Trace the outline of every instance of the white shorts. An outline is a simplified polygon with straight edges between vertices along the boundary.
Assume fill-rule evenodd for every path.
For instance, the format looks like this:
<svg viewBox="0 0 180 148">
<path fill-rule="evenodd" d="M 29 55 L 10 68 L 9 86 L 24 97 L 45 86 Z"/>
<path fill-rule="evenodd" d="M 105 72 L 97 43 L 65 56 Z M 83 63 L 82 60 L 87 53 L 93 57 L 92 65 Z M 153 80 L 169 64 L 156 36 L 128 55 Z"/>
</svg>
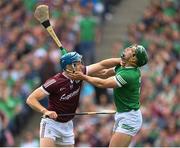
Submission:
<svg viewBox="0 0 180 148">
<path fill-rule="evenodd" d="M 44 138 L 44 137 L 53 139 L 54 140 L 56 144 L 61 145 L 72 145 L 74 144 L 74 140 L 73 123 L 71 119 L 70 121 L 63 123 L 59 122 L 52 120 L 54 119 L 47 118 L 43 118 L 41 119 L 40 128 L 40 138 Z"/>
<path fill-rule="evenodd" d="M 115 115 L 115 124 L 113 130 L 113 132 L 118 132 L 133 136 L 135 136 L 138 132 L 140 129 L 142 125 L 142 115 L 140 109 L 136 111 L 134 110 L 133 110 L 129 112 L 118 113 L 118 111 Z"/>
</svg>

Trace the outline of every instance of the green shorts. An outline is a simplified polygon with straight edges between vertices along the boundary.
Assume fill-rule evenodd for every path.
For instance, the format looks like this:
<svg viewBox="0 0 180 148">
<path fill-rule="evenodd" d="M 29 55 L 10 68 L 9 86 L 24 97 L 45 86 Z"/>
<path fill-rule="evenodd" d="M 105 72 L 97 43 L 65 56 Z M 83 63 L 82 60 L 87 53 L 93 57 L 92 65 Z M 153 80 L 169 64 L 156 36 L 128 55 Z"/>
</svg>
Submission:
<svg viewBox="0 0 180 148">
<path fill-rule="evenodd" d="M 113 130 L 113 132 L 118 132 L 133 136 L 135 136 L 138 132 L 140 129 L 142 125 L 142 115 L 140 109 L 136 111 L 134 110 L 128 112 L 118 113 L 118 111 L 115 115 L 115 124 Z"/>
</svg>

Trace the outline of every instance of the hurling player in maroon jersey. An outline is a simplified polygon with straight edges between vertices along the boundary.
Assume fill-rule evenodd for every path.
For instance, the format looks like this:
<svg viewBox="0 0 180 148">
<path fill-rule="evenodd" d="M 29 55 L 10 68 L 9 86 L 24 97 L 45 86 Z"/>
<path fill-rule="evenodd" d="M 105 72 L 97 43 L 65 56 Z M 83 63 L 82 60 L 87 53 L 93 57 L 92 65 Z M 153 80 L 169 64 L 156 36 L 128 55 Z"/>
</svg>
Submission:
<svg viewBox="0 0 180 148">
<path fill-rule="evenodd" d="M 114 67 L 120 63 L 120 58 L 114 58 L 102 61 L 98 63 L 87 66 L 82 65 L 82 56 L 75 52 L 71 52 L 62 56 L 60 62 L 61 67 L 63 70 L 63 72 L 58 73 L 50 78 L 41 86 L 32 92 L 29 96 L 26 102 L 30 107 L 39 112 L 49 118 L 42 118 L 40 125 L 40 147 L 49 146 L 53 147 L 56 146 L 68 146 L 66 147 L 74 146 L 74 141 L 73 124 L 72 120 L 74 116 L 60 116 L 61 114 L 70 113 L 75 113 L 79 102 L 80 91 L 82 85 L 82 81 L 73 80 L 68 77 L 68 72 L 75 71 L 81 71 L 86 74 L 90 76 L 95 76 L 104 77 L 112 75 L 110 68 Z M 45 97 L 48 96 L 48 107 L 46 108 L 38 102 Z M 108 70 L 102 70 L 106 68 Z"/>
</svg>

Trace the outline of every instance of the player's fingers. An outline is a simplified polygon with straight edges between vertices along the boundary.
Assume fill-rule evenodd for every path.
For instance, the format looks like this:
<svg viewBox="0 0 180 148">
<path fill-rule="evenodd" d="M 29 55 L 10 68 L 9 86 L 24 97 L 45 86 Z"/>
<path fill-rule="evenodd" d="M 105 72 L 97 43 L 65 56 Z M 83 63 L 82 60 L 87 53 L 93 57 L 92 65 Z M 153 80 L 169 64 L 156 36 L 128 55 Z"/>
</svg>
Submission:
<svg viewBox="0 0 180 148">
<path fill-rule="evenodd" d="M 50 114 L 50 116 L 49 114 L 50 118 L 54 119 L 58 117 L 57 116 L 56 114 Z"/>
<path fill-rule="evenodd" d="M 81 80 L 83 76 L 83 73 L 79 71 L 74 72 L 76 73 L 70 73 L 68 74 L 71 79 L 76 80 Z"/>
<path fill-rule="evenodd" d="M 56 112 L 55 111 L 54 117 L 57 118 L 58 116 Z"/>
<path fill-rule="evenodd" d="M 73 79 L 77 79 L 77 80 L 82 77 L 78 74 L 74 74 L 73 77 Z"/>
<path fill-rule="evenodd" d="M 74 75 L 70 73 L 68 73 L 68 75 L 72 80 L 74 77 Z"/>
<path fill-rule="evenodd" d="M 75 73 L 71 74 L 74 78 L 75 77 L 79 75 L 77 72 L 73 72 Z"/>
<path fill-rule="evenodd" d="M 76 71 L 75 74 L 82 75 L 83 75 L 83 72 L 79 71 Z"/>
<path fill-rule="evenodd" d="M 77 77 L 78 76 L 74 73 L 70 73 L 69 75 L 72 79 L 76 79 Z"/>
<path fill-rule="evenodd" d="M 69 74 L 73 73 L 75 71 L 72 71 L 68 69 L 66 69 L 66 72 Z"/>
<path fill-rule="evenodd" d="M 74 76 L 74 72 L 70 71 L 67 72 L 68 76 Z"/>
<path fill-rule="evenodd" d="M 121 59 L 120 63 L 122 66 L 126 63 L 122 60 Z"/>
<path fill-rule="evenodd" d="M 52 118 L 57 118 L 57 116 L 56 112 L 52 112 Z"/>
<path fill-rule="evenodd" d="M 84 74 L 82 72 L 78 72 L 74 74 L 74 77 L 78 79 L 84 78 L 83 77 Z"/>
</svg>

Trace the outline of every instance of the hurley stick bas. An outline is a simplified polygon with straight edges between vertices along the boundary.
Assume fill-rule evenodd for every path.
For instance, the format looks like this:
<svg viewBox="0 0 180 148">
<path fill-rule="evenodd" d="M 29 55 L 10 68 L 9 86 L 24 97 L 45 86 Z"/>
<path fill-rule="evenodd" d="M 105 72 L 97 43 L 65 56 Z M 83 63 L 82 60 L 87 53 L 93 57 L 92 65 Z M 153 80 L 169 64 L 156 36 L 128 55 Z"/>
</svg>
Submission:
<svg viewBox="0 0 180 148">
<path fill-rule="evenodd" d="M 61 54 L 63 55 L 67 53 L 66 49 L 64 48 L 63 47 L 55 32 L 54 31 L 54 30 L 51 24 L 50 25 L 49 14 L 49 9 L 47 5 L 39 5 L 35 10 L 34 17 L 35 15 L 35 17 L 43 26 L 48 32 L 55 42 L 60 49 L 61 50 Z"/>
</svg>

